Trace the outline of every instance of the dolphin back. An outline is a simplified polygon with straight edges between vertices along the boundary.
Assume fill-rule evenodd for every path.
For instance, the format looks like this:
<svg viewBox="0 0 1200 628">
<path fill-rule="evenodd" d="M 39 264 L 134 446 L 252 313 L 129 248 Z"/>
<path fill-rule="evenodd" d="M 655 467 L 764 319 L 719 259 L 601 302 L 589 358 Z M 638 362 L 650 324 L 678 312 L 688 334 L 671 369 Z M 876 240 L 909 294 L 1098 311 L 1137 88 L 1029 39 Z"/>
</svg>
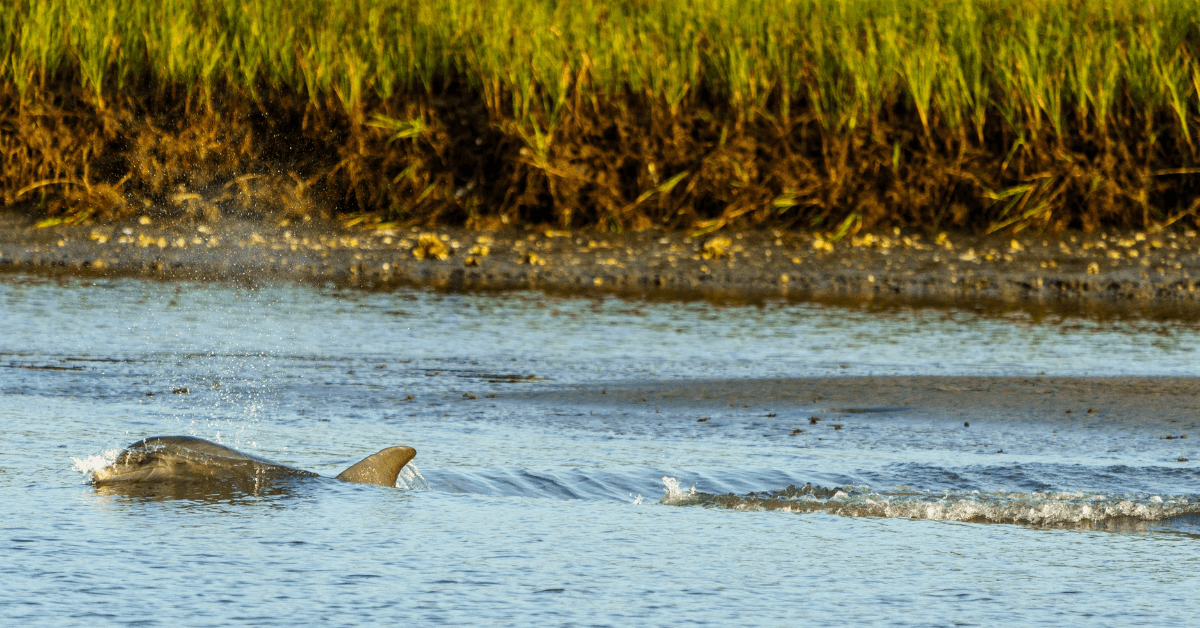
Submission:
<svg viewBox="0 0 1200 628">
<path fill-rule="evenodd" d="M 362 460 L 338 475 L 337 479 L 353 483 L 372 484 L 387 486 L 395 486 L 397 478 L 402 468 L 415 457 L 416 452 L 412 447 L 398 446 L 385 449 Z"/>
</svg>

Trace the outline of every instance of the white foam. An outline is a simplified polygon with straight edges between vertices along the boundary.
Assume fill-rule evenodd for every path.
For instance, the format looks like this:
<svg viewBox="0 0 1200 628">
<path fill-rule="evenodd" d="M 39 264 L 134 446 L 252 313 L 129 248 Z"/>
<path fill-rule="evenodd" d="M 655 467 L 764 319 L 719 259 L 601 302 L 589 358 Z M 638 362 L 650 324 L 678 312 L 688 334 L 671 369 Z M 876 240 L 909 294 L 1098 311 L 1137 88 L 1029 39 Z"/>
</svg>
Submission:
<svg viewBox="0 0 1200 628">
<path fill-rule="evenodd" d="M 1200 509 L 1184 500 L 1163 500 L 1161 496 L 1120 496 L 1077 492 L 1039 493 L 980 493 L 976 491 L 957 493 L 926 493 L 907 491 L 903 494 L 872 493 L 868 487 L 846 487 L 825 498 L 812 494 L 789 497 L 750 494 L 745 496 L 700 494 L 683 492 L 674 478 L 664 478 L 667 494 L 660 503 L 671 505 L 699 505 L 741 510 L 776 510 L 799 513 L 823 512 L 852 517 L 878 517 L 1056 526 L 1088 526 L 1096 524 L 1151 522 L 1194 513 Z"/>
<path fill-rule="evenodd" d="M 676 478 L 668 477 L 662 477 L 665 488 L 665 494 L 660 503 L 673 504 L 680 503 L 695 497 L 697 493 L 694 486 L 691 487 L 690 491 L 686 492 L 682 489 L 679 482 Z"/>
<path fill-rule="evenodd" d="M 73 457 L 70 458 L 74 461 L 73 469 L 81 473 L 85 474 L 83 481 L 86 482 L 90 480 L 94 472 L 113 464 L 120 450 L 116 449 L 110 449 L 102 452 L 101 454 L 88 456 L 82 459 Z"/>
</svg>

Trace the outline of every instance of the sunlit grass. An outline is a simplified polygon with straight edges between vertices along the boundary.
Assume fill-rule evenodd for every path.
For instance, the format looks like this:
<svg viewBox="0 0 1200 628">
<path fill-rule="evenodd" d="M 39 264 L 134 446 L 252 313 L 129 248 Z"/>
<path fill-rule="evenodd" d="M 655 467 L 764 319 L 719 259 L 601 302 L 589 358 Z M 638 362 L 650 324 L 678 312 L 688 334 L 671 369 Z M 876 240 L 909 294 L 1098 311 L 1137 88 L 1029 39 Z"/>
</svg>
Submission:
<svg viewBox="0 0 1200 628">
<path fill-rule="evenodd" d="M 631 94 L 649 97 L 676 111 L 711 93 L 745 117 L 791 117 L 801 103 L 831 129 L 851 129 L 869 123 L 894 105 L 915 107 L 922 125 L 966 126 L 979 134 L 990 111 L 1033 140 L 1042 133 L 1062 133 L 1065 124 L 1107 127 L 1114 100 L 1125 96 L 1146 109 L 1170 111 L 1185 129 L 1188 112 L 1196 112 L 1200 0 L 1137 1 L 941 0 L 653 0 L 556 2 L 545 0 L 16 0 L 0 15 L 0 76 L 22 88 L 69 71 L 101 102 L 108 91 L 122 89 L 133 78 L 147 77 L 160 88 L 175 85 L 203 91 L 232 87 L 251 93 L 264 86 L 298 91 L 314 99 L 335 95 L 348 110 L 400 92 L 437 91 L 447 80 L 462 80 L 483 93 L 492 109 L 551 125 L 564 107 Z"/>
</svg>

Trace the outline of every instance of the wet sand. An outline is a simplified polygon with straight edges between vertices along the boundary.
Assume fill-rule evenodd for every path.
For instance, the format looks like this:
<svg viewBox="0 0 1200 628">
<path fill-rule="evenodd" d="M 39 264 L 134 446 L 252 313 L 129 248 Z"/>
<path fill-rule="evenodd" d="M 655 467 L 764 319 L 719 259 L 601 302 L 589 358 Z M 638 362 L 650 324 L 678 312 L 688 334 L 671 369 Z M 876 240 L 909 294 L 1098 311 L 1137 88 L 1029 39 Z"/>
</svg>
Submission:
<svg viewBox="0 0 1200 628">
<path fill-rule="evenodd" d="M 836 243 L 808 233 L 769 231 L 726 231 L 698 237 L 656 231 L 616 234 L 548 229 L 513 229 L 491 232 L 451 228 L 361 229 L 314 221 L 224 219 L 215 223 L 142 219 L 121 224 L 36 227 L 26 216 L 0 212 L 0 271 L 89 277 L 132 276 L 198 280 L 336 282 L 381 289 L 399 285 L 422 285 L 464 290 L 539 289 L 573 294 L 618 293 L 667 298 L 842 300 L 960 306 L 994 304 L 1084 310 L 1120 310 L 1140 315 L 1194 318 L 1200 311 L 1200 239 L 1193 230 L 1179 229 L 1155 233 L 1104 233 L 975 237 L 892 232 L 848 237 Z M 430 246 L 430 236 L 442 243 Z"/>
<path fill-rule="evenodd" d="M 816 425 L 800 419 L 794 428 L 823 431 L 839 421 L 900 416 L 946 420 L 948 428 L 962 428 L 964 422 L 999 421 L 1083 426 L 1120 424 L 1152 430 L 1191 443 L 1200 438 L 1200 378 L 1176 377 L 954 377 L 924 376 L 675 381 L 628 383 L 540 392 L 512 393 L 504 396 L 554 404 L 574 404 L 619 408 L 656 409 L 677 412 L 695 411 L 699 417 L 728 415 L 763 416 L 800 409 L 820 419 Z"/>
</svg>

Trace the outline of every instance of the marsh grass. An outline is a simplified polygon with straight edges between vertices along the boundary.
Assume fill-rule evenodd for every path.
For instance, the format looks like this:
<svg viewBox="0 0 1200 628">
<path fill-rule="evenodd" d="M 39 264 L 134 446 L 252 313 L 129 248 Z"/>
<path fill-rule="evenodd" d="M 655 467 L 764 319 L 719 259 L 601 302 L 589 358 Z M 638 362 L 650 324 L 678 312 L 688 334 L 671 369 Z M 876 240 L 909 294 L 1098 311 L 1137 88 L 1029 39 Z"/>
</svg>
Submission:
<svg viewBox="0 0 1200 628">
<path fill-rule="evenodd" d="M 710 231 L 732 224 L 776 224 L 822 229 L 838 238 L 864 227 L 905 224 L 932 230 L 954 225 L 982 230 L 1157 225 L 1194 218 L 1200 206 L 1200 62 L 1200 0 L 636 0 L 559 2 L 542 0 L 18 0 L 0 15 L 1 184 L 8 204 L 40 199 L 34 206 L 65 215 L 119 215 L 140 203 L 184 211 L 191 194 L 221 211 L 324 206 L 392 222 L 462 221 L 481 226 L 522 220 L 615 229 L 661 226 Z"/>
</svg>

